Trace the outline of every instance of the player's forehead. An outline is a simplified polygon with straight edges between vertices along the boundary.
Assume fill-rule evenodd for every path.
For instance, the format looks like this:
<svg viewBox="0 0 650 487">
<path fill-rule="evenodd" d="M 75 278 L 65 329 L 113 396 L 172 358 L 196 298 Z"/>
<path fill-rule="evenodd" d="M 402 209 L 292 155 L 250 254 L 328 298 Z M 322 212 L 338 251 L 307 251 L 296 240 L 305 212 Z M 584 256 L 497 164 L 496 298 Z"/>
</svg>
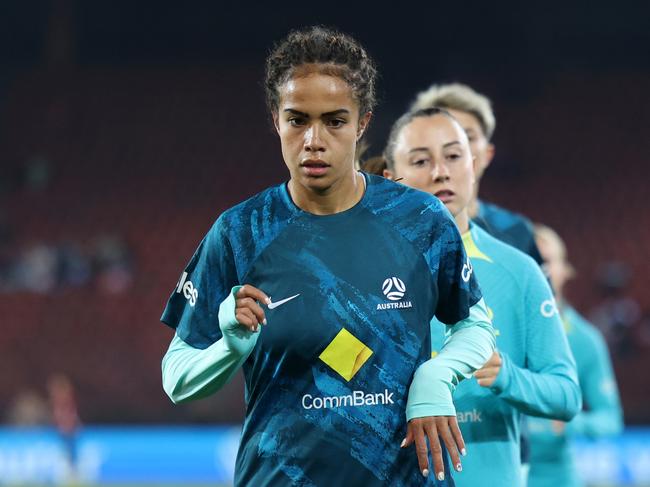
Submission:
<svg viewBox="0 0 650 487">
<path fill-rule="evenodd" d="M 464 144 L 466 140 L 466 136 L 463 129 L 456 123 L 448 117 L 437 113 L 436 115 L 423 117 L 416 117 L 403 128 L 398 138 L 397 145 L 399 151 L 406 152 L 410 152 L 419 148 L 431 152 L 435 152 L 445 148 L 453 146 L 457 141 L 459 146 Z"/>
<path fill-rule="evenodd" d="M 280 103 L 280 111 L 294 110 L 309 114 L 311 116 L 319 116 L 324 113 L 329 113 L 345 109 L 348 113 L 358 112 L 358 104 L 354 98 L 350 85 L 342 78 L 333 74 L 311 71 L 313 72 L 297 72 L 279 87 Z"/>
<path fill-rule="evenodd" d="M 464 130 L 469 131 L 473 131 L 479 134 L 483 134 L 482 126 L 479 119 L 472 113 L 458 109 L 451 108 L 446 110 L 460 123 Z"/>
</svg>

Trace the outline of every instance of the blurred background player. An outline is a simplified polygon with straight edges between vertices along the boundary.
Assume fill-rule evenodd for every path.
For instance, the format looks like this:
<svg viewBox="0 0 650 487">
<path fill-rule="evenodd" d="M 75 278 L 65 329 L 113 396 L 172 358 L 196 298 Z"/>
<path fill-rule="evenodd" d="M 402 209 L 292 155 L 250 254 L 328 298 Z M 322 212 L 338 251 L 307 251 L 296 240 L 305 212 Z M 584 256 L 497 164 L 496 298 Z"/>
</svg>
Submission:
<svg viewBox="0 0 650 487">
<path fill-rule="evenodd" d="M 81 425 L 78 412 L 77 403 L 75 396 L 73 384 L 67 375 L 60 373 L 51 375 L 48 381 L 47 386 L 49 397 L 53 423 L 62 440 L 67 467 L 67 472 L 63 477 L 66 482 L 75 482 L 77 478 L 77 436 Z"/>
<path fill-rule="evenodd" d="M 476 225 L 470 225 L 468 206 L 472 199 L 475 167 L 467 136 L 458 122 L 445 111 L 437 108 L 429 108 L 404 115 L 394 125 L 389 136 L 385 156 L 388 178 L 399 179 L 404 184 L 437 196 L 451 212 L 462 235 L 464 245 L 483 292 L 494 324 L 498 350 L 482 369 L 473 374 L 476 379 L 459 384 L 455 397 L 459 421 L 470 454 L 464 462 L 463 474 L 455 476 L 456 485 L 467 487 L 481 485 L 512 487 L 521 485 L 519 434 L 520 417 L 522 413 L 567 420 L 573 417 L 580 409 L 580 393 L 574 364 L 548 283 L 536 262 L 523 253 L 493 237 Z M 432 323 L 432 350 L 438 350 L 445 340 L 438 322 L 434 319 Z"/>
<path fill-rule="evenodd" d="M 478 93 L 468 86 L 460 83 L 450 84 L 434 85 L 417 95 L 415 102 L 411 105 L 411 110 L 433 107 L 439 107 L 448 110 L 465 130 L 476 162 L 476 181 L 471 201 L 468 208 L 470 218 L 490 234 L 529 255 L 541 265 L 542 261 L 534 239 L 532 224 L 526 217 L 483 200 L 479 199 L 480 180 L 495 155 L 495 147 L 491 140 L 497 124 L 490 101 L 486 96 Z"/>
<path fill-rule="evenodd" d="M 201 243 L 171 295 L 161 319 L 176 331 L 162 364 L 164 389 L 175 403 L 214 394 L 242 367 L 246 382 L 247 409 L 235 470 L 235 485 L 318 485 L 409 486 L 451 481 L 442 444 L 446 445 L 453 465 L 459 471 L 464 448 L 451 395 L 456 384 L 482 366 L 494 351 L 494 336 L 479 289 L 471 272 L 458 230 L 441 203 L 431 196 L 377 177 L 367 177 L 354 169 L 356 147 L 369 124 L 374 104 L 375 66 L 364 50 L 352 37 L 318 27 L 291 32 L 268 56 L 265 83 L 268 104 L 290 175 L 288 182 L 270 188 L 223 213 Z M 430 321 L 434 314 L 447 325 L 448 338 L 438 356 L 431 358 Z M 433 458 L 433 466 L 428 462 L 427 441 Z"/>
<path fill-rule="evenodd" d="M 578 435 L 595 438 L 619 434 L 623 427 L 623 416 L 617 386 L 606 343 L 600 331 L 579 314 L 565 299 L 563 293 L 565 284 L 575 274 L 568 260 L 565 244 L 555 231 L 545 225 L 535 225 L 535 237 L 553 286 L 568 340 L 576 361 L 584 408 L 571 422 L 550 421 L 537 418 L 529 418 L 530 464 L 529 487 L 577 487 L 582 486 L 571 452 L 571 436 Z"/>
</svg>

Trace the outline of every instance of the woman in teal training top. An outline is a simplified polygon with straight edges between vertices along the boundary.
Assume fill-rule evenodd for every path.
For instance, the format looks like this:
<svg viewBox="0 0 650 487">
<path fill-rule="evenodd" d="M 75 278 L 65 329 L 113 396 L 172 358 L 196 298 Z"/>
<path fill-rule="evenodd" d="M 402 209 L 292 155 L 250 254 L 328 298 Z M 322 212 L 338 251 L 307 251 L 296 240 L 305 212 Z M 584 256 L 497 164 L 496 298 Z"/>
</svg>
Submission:
<svg viewBox="0 0 650 487">
<path fill-rule="evenodd" d="M 518 250 L 496 239 L 469 220 L 468 209 L 475 179 L 474 165 L 466 133 L 457 121 L 445 110 L 431 108 L 408 113 L 394 123 L 384 155 L 387 161 L 386 176 L 399 180 L 404 184 L 436 196 L 442 201 L 454 217 L 471 263 L 471 269 L 479 281 L 497 336 L 497 350 L 485 366 L 474 374 L 475 378 L 460 384 L 455 395 L 458 421 L 467 445 L 468 456 L 463 465 L 463 473 L 454 477 L 458 486 L 514 487 L 522 484 L 520 464 L 519 431 L 521 414 L 526 414 L 568 421 L 578 412 L 581 404 L 575 367 L 549 285 L 535 261 Z M 433 351 L 438 350 L 445 340 L 436 319 L 432 321 Z"/>
<path fill-rule="evenodd" d="M 623 426 L 623 415 L 616 382 L 606 343 L 600 331 L 579 314 L 563 297 L 564 284 L 573 276 L 573 270 L 567 259 L 565 245 L 557 233 L 547 226 L 535 225 L 536 240 L 554 289 L 570 347 L 576 360 L 579 382 L 585 408 L 569 423 L 530 418 L 529 423 L 530 428 L 531 467 L 529 475 L 529 487 L 554 487 L 558 485 L 569 487 L 580 487 L 584 485 L 577 470 L 571 449 L 571 436 L 578 435 L 590 438 L 598 438 L 620 434 Z"/>
</svg>

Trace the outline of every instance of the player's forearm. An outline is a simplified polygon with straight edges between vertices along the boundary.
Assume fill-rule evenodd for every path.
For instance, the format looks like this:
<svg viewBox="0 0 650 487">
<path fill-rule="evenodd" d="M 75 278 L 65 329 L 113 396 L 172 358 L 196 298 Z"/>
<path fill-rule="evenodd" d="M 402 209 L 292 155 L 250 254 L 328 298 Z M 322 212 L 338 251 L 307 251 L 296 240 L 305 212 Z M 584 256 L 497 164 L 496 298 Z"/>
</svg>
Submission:
<svg viewBox="0 0 650 487">
<path fill-rule="evenodd" d="M 613 436 L 621 433 L 623 429 L 623 423 L 622 412 L 618 406 L 604 409 L 587 411 L 581 411 L 567 426 L 567 432 L 570 434 L 575 434 L 587 436 L 594 438 L 600 437 Z"/>
<path fill-rule="evenodd" d="M 452 416 L 456 414 L 452 399 L 452 393 L 458 383 L 464 378 L 469 378 L 473 372 L 483 366 L 492 354 L 495 346 L 495 339 L 492 326 L 487 315 L 483 300 L 471 308 L 469 317 L 453 326 L 449 331 L 449 335 L 439 354 L 424 363 L 417 369 L 410 387 L 406 412 L 408 420 L 419 417 L 434 416 Z"/>
<path fill-rule="evenodd" d="M 178 403 L 207 396 L 217 391 L 226 384 L 247 358 L 248 354 L 243 355 L 228 348 L 223 338 L 219 340 L 206 349 L 198 349 L 191 346 L 175 335 L 166 354 L 163 359 L 162 364 L 163 388 L 173 402 Z"/>
<path fill-rule="evenodd" d="M 570 421 L 580 410 L 582 403 L 580 388 L 571 371 L 569 364 L 557 364 L 537 372 L 515 366 L 506 354 L 501 353 L 502 363 L 501 369 L 491 389 L 498 396 L 522 412 L 528 415 L 566 421 Z"/>
</svg>

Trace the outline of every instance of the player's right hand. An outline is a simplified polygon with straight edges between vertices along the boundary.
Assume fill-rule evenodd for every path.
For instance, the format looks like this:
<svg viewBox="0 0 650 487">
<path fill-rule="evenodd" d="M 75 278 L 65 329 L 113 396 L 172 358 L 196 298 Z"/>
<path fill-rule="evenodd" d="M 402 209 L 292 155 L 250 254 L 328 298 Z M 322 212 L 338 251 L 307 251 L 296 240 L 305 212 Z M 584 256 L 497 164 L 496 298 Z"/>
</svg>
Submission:
<svg viewBox="0 0 650 487">
<path fill-rule="evenodd" d="M 414 443 L 419 466 L 423 476 L 428 477 L 430 468 L 428 458 L 427 438 L 434 465 L 434 470 L 437 480 L 442 481 L 445 477 L 443 457 L 443 451 L 438 438 L 442 438 L 456 470 L 462 471 L 459 453 L 465 455 L 465 444 L 455 416 L 428 416 L 430 417 L 415 418 L 409 421 L 407 427 L 407 435 L 400 446 L 404 448 Z"/>
<path fill-rule="evenodd" d="M 235 295 L 235 317 L 238 323 L 247 329 L 251 332 L 257 332 L 260 324 L 266 325 L 265 313 L 259 303 L 263 303 L 268 305 L 271 301 L 269 297 L 263 292 L 252 285 L 246 284 L 239 289 Z"/>
</svg>

